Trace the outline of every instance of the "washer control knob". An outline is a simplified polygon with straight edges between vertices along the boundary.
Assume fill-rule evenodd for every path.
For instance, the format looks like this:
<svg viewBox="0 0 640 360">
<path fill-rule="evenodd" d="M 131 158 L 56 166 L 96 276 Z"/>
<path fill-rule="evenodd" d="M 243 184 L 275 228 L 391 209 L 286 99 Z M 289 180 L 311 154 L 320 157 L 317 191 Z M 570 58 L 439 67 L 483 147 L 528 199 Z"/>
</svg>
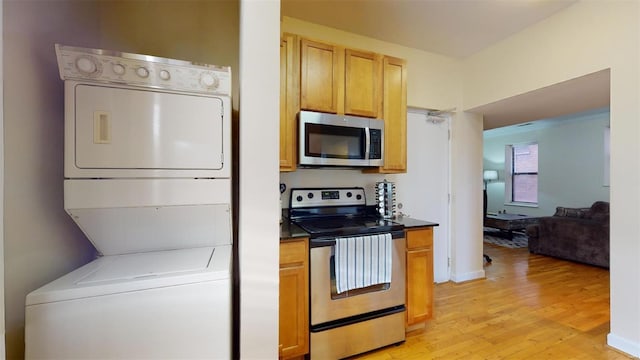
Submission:
<svg viewBox="0 0 640 360">
<path fill-rule="evenodd" d="M 82 73 L 88 75 L 95 73 L 98 69 L 94 59 L 86 56 L 81 56 L 76 59 L 75 63 L 78 70 Z"/>
<path fill-rule="evenodd" d="M 299 195 L 296 197 L 297 202 L 298 201 L 299 202 L 303 200 L 303 197 Z"/>
<path fill-rule="evenodd" d="M 360 194 L 356 195 L 356 199 L 359 200 L 363 199 L 362 198 L 362 196 L 363 195 Z"/>
<path fill-rule="evenodd" d="M 118 75 L 123 75 L 125 72 L 125 67 L 121 64 L 114 64 L 112 68 L 113 72 Z"/>
<path fill-rule="evenodd" d="M 139 77 L 143 78 L 147 78 L 149 75 L 149 71 L 147 68 L 143 67 L 140 67 L 136 69 L 136 73 Z"/>
<path fill-rule="evenodd" d="M 352 192 L 347 192 L 346 195 L 349 199 L 350 198 L 353 196 Z"/>
<path fill-rule="evenodd" d="M 210 73 L 203 73 L 200 79 L 200 84 L 206 88 L 211 89 L 217 88 L 219 84 L 219 80 L 214 74 Z"/>
<path fill-rule="evenodd" d="M 307 195 L 307 196 L 309 199 L 313 199 L 314 195 L 312 192 L 309 192 Z"/>
<path fill-rule="evenodd" d="M 159 73 L 159 77 L 163 80 L 167 81 L 168 80 L 171 78 L 169 71 L 165 70 L 161 70 Z"/>
</svg>

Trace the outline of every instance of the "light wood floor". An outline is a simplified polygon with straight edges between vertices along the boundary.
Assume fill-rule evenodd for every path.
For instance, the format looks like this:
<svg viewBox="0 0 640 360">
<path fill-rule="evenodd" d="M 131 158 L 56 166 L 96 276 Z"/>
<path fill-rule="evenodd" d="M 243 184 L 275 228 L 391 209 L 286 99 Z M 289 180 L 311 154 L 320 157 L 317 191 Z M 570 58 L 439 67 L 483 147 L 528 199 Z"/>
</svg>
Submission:
<svg viewBox="0 0 640 360">
<path fill-rule="evenodd" d="M 451 282 L 435 286 L 435 304 L 434 317 L 424 329 L 408 334 L 405 344 L 385 348 L 359 356 L 358 359 L 592 359 L 632 359 L 606 346 L 606 336 L 609 330 L 609 274 L 608 270 L 537 255 L 529 254 L 528 249 L 511 249 L 485 244 L 485 252 L 494 259 L 492 264 L 485 264 L 486 279 L 456 284 Z"/>
</svg>

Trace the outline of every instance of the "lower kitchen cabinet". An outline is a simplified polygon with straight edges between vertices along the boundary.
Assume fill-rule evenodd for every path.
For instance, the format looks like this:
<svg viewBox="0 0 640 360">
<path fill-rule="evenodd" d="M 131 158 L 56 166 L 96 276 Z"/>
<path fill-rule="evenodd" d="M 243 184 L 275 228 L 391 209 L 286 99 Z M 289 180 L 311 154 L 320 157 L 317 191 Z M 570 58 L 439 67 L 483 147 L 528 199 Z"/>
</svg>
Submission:
<svg viewBox="0 0 640 360">
<path fill-rule="evenodd" d="M 279 276 L 280 280 L 279 297 L 279 359 L 301 358 L 309 352 L 309 277 L 308 266 L 309 243 L 307 238 L 299 238 L 280 242 L 280 267 Z"/>
<path fill-rule="evenodd" d="M 424 324 L 428 319 L 432 318 L 433 312 L 433 290 L 434 286 L 433 265 L 433 227 L 425 227 L 427 228 L 406 229 L 406 239 L 407 243 L 406 258 L 407 267 L 406 272 L 406 326 L 408 330 L 413 330 L 414 326 Z"/>
</svg>

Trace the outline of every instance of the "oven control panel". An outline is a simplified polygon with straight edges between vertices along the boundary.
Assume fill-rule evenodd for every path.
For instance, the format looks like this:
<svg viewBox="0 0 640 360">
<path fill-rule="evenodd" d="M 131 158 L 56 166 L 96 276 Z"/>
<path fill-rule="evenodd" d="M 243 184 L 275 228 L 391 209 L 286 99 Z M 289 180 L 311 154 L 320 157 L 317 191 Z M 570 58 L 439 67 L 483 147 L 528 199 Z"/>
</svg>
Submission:
<svg viewBox="0 0 640 360">
<path fill-rule="evenodd" d="M 293 208 L 313 207 L 336 206 L 343 206 L 366 205 L 366 200 L 364 190 L 363 188 L 298 188 L 296 189 L 291 189 L 290 207 Z"/>
</svg>

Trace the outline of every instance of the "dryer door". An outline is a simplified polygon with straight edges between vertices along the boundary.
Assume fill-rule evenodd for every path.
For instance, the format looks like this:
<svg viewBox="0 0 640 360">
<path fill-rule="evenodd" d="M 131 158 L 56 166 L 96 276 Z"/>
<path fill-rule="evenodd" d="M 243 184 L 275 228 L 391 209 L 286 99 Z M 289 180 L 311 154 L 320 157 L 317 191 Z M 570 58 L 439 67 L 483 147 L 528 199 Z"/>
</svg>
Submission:
<svg viewBox="0 0 640 360">
<path fill-rule="evenodd" d="M 223 125 L 223 106 L 226 105 L 223 98 L 214 96 L 175 93 L 158 90 L 144 90 L 133 88 L 87 84 L 77 84 L 74 88 L 74 103 L 73 114 L 70 124 L 74 141 L 72 158 L 67 157 L 77 169 L 92 170 L 102 169 L 107 170 L 104 177 L 121 176 L 118 171 L 191 171 L 195 170 L 218 171 L 224 167 L 223 141 L 226 130 Z"/>
</svg>

